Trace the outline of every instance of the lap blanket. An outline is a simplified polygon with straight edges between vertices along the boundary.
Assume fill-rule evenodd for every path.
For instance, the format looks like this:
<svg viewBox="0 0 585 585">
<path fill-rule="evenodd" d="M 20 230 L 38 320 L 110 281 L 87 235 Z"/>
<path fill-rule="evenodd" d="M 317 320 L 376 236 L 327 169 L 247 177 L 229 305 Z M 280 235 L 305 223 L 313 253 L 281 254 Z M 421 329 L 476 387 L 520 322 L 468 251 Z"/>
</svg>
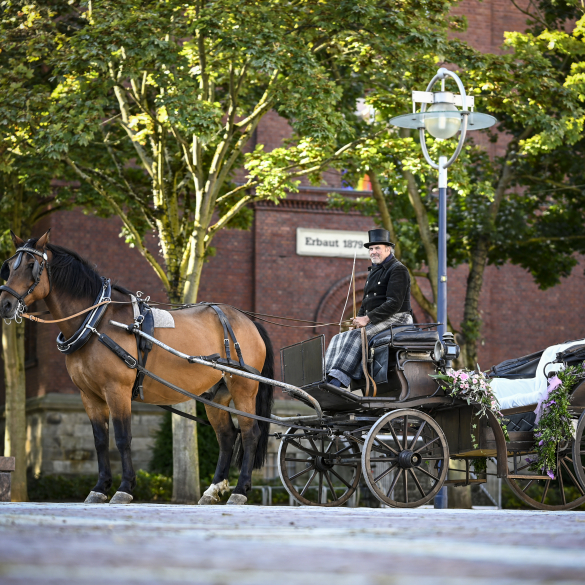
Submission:
<svg viewBox="0 0 585 585">
<path fill-rule="evenodd" d="M 554 361 L 557 354 L 577 344 L 582 340 L 576 340 L 569 343 L 560 344 L 548 347 L 543 353 L 540 359 L 537 369 L 535 377 L 527 379 L 515 379 L 495 378 L 491 380 L 491 387 L 498 400 L 501 410 L 520 407 L 539 403 L 546 395 L 548 383 L 544 371 L 544 367 L 550 362 Z M 564 368 L 564 364 L 555 364 L 553 368 L 557 371 Z"/>
<path fill-rule="evenodd" d="M 361 332 L 358 328 L 334 336 L 327 350 L 325 359 L 326 365 L 325 369 L 328 375 L 341 381 L 345 386 L 349 386 L 352 378 L 360 379 L 361 357 L 362 353 L 361 346 Z M 392 325 L 406 325 L 414 323 L 411 314 L 407 312 L 394 314 L 388 319 L 377 324 L 367 324 L 366 333 L 369 338 L 387 329 Z"/>
</svg>

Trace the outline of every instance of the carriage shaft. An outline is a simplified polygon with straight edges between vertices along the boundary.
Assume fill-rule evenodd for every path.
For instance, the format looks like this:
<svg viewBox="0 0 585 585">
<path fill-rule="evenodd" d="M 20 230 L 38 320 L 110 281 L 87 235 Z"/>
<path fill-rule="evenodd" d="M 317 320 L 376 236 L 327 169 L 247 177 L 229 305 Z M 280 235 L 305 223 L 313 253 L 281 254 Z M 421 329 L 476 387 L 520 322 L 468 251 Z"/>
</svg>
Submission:
<svg viewBox="0 0 585 585">
<path fill-rule="evenodd" d="M 124 329 L 131 333 L 139 335 L 150 341 L 170 353 L 178 357 L 185 359 L 190 362 L 209 367 L 235 375 L 276 386 L 280 387 L 307 402 L 313 407 L 316 412 L 319 419 L 322 420 L 323 414 L 320 406 L 316 399 L 303 390 L 292 385 L 240 370 L 198 357 L 189 355 L 179 351 L 171 347 L 151 336 L 137 329 L 133 326 L 110 320 L 111 325 Z M 280 417 L 272 417 L 276 420 L 287 420 Z M 296 421 L 300 417 L 292 417 Z M 306 418 L 315 418 L 311 416 Z"/>
</svg>

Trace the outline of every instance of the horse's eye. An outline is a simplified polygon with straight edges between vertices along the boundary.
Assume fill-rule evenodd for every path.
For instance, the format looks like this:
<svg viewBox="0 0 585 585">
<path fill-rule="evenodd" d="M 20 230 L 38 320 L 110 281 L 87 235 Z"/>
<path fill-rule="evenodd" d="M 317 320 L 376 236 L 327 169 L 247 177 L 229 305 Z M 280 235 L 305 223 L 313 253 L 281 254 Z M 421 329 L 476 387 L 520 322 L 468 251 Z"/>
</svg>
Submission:
<svg viewBox="0 0 585 585">
<path fill-rule="evenodd" d="M 34 263 L 29 263 L 28 266 L 28 268 L 32 270 L 34 266 Z"/>
</svg>

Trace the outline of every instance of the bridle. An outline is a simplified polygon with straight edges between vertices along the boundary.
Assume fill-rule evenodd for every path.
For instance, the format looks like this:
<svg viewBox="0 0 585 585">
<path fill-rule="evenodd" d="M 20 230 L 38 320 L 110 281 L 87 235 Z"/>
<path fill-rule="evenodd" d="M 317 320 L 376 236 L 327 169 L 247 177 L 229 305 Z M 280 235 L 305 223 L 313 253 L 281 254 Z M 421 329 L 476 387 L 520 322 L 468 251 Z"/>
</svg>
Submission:
<svg viewBox="0 0 585 585">
<path fill-rule="evenodd" d="M 17 249 L 15 254 L 4 262 L 0 270 L 0 277 L 6 281 L 10 278 L 10 267 L 9 263 L 13 258 L 17 258 L 14 263 L 13 270 L 18 269 L 23 259 L 24 254 L 30 254 L 33 258 L 35 262 L 33 267 L 32 274 L 34 281 L 27 291 L 22 294 L 17 293 L 14 289 L 6 285 L 0 285 L 0 291 L 6 291 L 17 299 L 18 303 L 15 313 L 14 318 L 19 323 L 22 314 L 27 312 L 27 307 L 24 299 L 34 291 L 41 281 L 42 274 L 46 266 L 49 283 L 49 295 L 52 289 L 52 282 L 49 262 L 45 249 L 41 252 L 32 247 L 28 247 L 28 241 L 25 245 Z M 39 263 L 35 256 L 39 257 L 43 260 Z"/>
</svg>

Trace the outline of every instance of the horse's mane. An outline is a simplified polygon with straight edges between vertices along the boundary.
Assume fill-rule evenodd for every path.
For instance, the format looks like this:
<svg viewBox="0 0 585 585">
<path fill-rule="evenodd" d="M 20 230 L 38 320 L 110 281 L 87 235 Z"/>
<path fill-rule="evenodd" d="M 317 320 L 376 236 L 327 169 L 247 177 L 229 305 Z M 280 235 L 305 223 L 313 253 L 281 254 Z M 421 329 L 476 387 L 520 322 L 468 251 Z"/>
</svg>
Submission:
<svg viewBox="0 0 585 585">
<path fill-rule="evenodd" d="M 64 292 L 77 299 L 96 298 L 102 287 L 101 277 L 96 269 L 96 265 L 91 263 L 72 250 L 61 246 L 49 243 L 46 247 L 52 254 L 50 265 L 52 285 L 56 289 Z M 125 294 L 131 294 L 128 290 L 114 283 L 113 288 Z M 31 238 L 26 242 L 25 246 L 34 247 L 39 239 Z"/>
</svg>

